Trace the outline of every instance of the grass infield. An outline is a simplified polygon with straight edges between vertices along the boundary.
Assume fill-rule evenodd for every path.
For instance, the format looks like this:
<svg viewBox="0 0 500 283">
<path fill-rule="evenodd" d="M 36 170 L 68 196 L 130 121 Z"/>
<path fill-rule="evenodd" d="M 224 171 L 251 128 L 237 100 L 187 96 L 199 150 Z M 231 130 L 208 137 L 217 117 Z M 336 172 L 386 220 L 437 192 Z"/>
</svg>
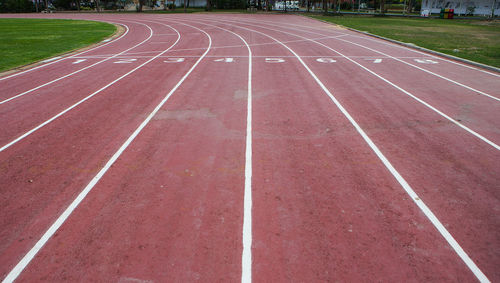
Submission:
<svg viewBox="0 0 500 283">
<path fill-rule="evenodd" d="M 311 16 L 314 18 L 326 21 L 389 38 L 408 43 L 412 43 L 419 46 L 444 53 L 496 67 L 500 67 L 500 21 L 472 20 L 462 20 L 456 19 L 452 20 L 440 19 L 408 18 L 376 17 L 372 16 Z"/>
<path fill-rule="evenodd" d="M 116 31 L 116 27 L 110 24 L 90 21 L 72 20 L 19 19 L 0 19 L 0 72 L 48 58 L 96 43 L 111 35 Z"/>
</svg>

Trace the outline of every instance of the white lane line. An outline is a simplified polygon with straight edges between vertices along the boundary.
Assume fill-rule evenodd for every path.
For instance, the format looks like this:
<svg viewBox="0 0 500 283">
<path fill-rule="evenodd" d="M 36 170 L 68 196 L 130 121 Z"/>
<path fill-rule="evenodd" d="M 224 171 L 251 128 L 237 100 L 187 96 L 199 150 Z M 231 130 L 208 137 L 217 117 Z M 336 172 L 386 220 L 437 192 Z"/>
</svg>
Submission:
<svg viewBox="0 0 500 283">
<path fill-rule="evenodd" d="M 56 56 L 58 57 L 54 57 L 40 62 L 44 63 L 46 63 L 59 59 L 63 57 L 59 56 Z"/>
<path fill-rule="evenodd" d="M 121 25 L 125 27 L 126 31 L 119 37 L 114 40 L 109 42 L 105 44 L 100 45 L 82 52 L 76 54 L 72 56 L 62 58 L 61 60 L 54 61 L 47 64 L 44 64 L 30 69 L 7 76 L 0 78 L 0 81 L 8 79 L 19 75 L 39 69 L 50 65 L 61 61 L 66 59 L 73 58 L 94 50 L 115 42 L 121 39 L 128 34 L 129 30 L 129 28 L 127 25 L 119 23 L 119 25 Z"/>
<path fill-rule="evenodd" d="M 381 51 L 376 50 L 367 46 L 360 44 L 341 38 L 337 36 L 331 38 L 334 39 L 352 44 L 371 51 L 385 56 L 415 68 L 442 79 L 482 95 L 495 100 L 500 101 L 500 98 L 494 96 L 479 90 L 471 87 L 449 78 L 431 71 L 415 65 L 387 54 Z M 314 40 L 318 40 L 329 39 L 325 34 L 312 31 L 305 31 L 302 29 L 288 27 L 284 27 L 288 29 L 302 32 L 306 32 L 310 34 L 314 34 L 325 38 L 321 39 L 311 39 Z M 253 22 L 251 21 L 245 21 L 248 22 Z M 424 54 L 426 53 L 421 53 Z"/>
<path fill-rule="evenodd" d="M 249 46 L 245 40 L 249 53 L 248 87 L 247 112 L 246 145 L 245 158 L 245 179 L 244 202 L 243 238 L 242 267 L 241 283 L 252 283 L 252 254 L 251 250 L 252 246 L 252 53 Z M 241 36 L 237 35 L 243 40 L 244 40 Z"/>
<path fill-rule="evenodd" d="M 56 119 L 94 96 L 99 93 L 106 89 L 115 83 L 126 77 L 137 70 L 168 51 L 175 46 L 180 39 L 180 33 L 175 43 L 167 49 L 163 51 L 163 52 L 152 58 L 135 68 L 120 77 L 93 93 L 74 104 L 61 112 L 32 129 L 0 148 L 0 152 L 1 152 L 30 135 L 41 128 L 50 123 Z M 174 28 L 169 26 L 172 29 L 176 31 Z"/>
<path fill-rule="evenodd" d="M 351 34 L 349 36 L 371 41 L 397 48 L 402 49 L 416 53 L 432 57 L 432 58 L 447 62 L 453 64 L 470 69 L 484 73 L 497 77 L 500 77 L 500 74 L 495 73 L 491 72 L 472 66 L 442 57 L 437 56 L 429 53 L 427 53 L 411 48 L 397 44 L 380 39 L 376 38 L 372 38 L 368 36 L 364 36 Z"/>
<path fill-rule="evenodd" d="M 249 59 L 248 70 L 247 114 L 246 135 L 245 160 L 245 174 L 244 197 L 243 218 L 242 241 L 243 246 L 242 253 L 242 266 L 241 283 L 252 283 L 252 253 L 251 249 L 252 245 L 252 61 L 253 55 L 250 46 L 242 36 L 230 30 L 214 25 L 203 23 L 205 25 L 211 26 L 233 34 L 243 41 L 248 51 L 248 61 Z"/>
<path fill-rule="evenodd" d="M 131 135 L 112 156 L 105 165 L 76 198 L 56 220 L 32 248 L 9 273 L 2 282 L 5 283 L 10 283 L 15 280 L 47 242 L 52 237 L 89 193 L 114 163 L 133 141 L 150 121 L 153 117 L 168 100 L 170 97 L 186 79 L 209 51 L 212 41 L 209 35 L 205 33 L 209 39 L 209 45 L 207 50 L 164 98 Z M 178 34 L 178 39 L 180 38 L 180 34 Z"/>
<path fill-rule="evenodd" d="M 498 150 L 500 150 L 500 146 L 497 144 L 457 121 L 428 103 L 395 84 L 366 67 L 345 55 L 324 44 L 321 43 L 314 40 L 310 40 L 310 41 L 326 48 L 336 53 L 350 61 L 363 69 L 373 75 L 415 100 L 433 111 L 449 121 L 463 129 L 474 136 Z M 305 38 L 305 37 L 288 32 L 265 27 L 261 25 L 256 25 L 245 23 L 245 25 L 254 26 L 265 29 L 287 34 L 301 38 Z M 221 21 L 226 21 L 224 20 L 218 20 Z M 227 21 L 233 23 L 235 22 Z M 241 21 L 237 23 L 241 23 Z"/>
<path fill-rule="evenodd" d="M 177 35 L 174 33 L 170 33 L 172 34 L 155 34 L 155 36 L 166 36 Z"/>
<path fill-rule="evenodd" d="M 262 34 L 278 42 L 296 56 L 300 62 L 316 82 L 353 126 L 381 161 L 421 210 L 459 256 L 474 274 L 479 281 L 484 282 L 489 282 L 488 278 L 485 275 L 472 260 L 439 220 L 423 201 L 415 192 L 402 176 L 398 172 L 370 138 L 349 113 L 325 86 L 303 60 L 291 49 L 289 47 L 273 37 L 264 33 L 254 30 L 239 26 L 234 23 L 234 21 L 232 26 Z"/>
<path fill-rule="evenodd" d="M 384 56 L 347 56 L 350 58 L 356 59 L 360 59 L 373 60 L 380 63 L 382 59 L 391 59 Z M 269 58 L 275 56 L 281 58 L 296 58 L 295 56 L 287 55 L 253 55 L 252 58 Z M 326 58 L 324 57 L 333 58 L 344 58 L 343 56 L 337 55 L 326 56 L 322 55 L 304 55 L 300 58 Z M 115 57 L 115 59 L 145 58 L 150 58 L 154 55 L 148 56 L 135 56 L 124 55 Z M 102 59 L 106 57 L 101 56 L 82 56 L 80 57 L 76 57 L 73 59 Z M 176 57 L 189 58 L 197 58 L 200 56 L 192 55 L 188 55 L 176 54 L 175 58 Z M 402 59 L 428 59 L 428 57 L 395 57 Z M 226 57 L 235 58 L 247 58 L 247 55 L 230 55 L 230 54 Z M 206 58 L 219 58 L 222 56 L 216 55 L 207 55 Z M 173 57 L 170 55 L 159 56 L 162 58 Z"/>
<path fill-rule="evenodd" d="M 218 49 L 236 48 L 245 47 L 245 45 L 231 45 L 227 46 L 213 46 L 212 48 L 213 50 Z M 171 51 L 171 52 L 192 51 L 199 50 L 202 48 L 183 48 L 181 49 L 176 49 Z M 266 43 L 250 44 L 251 47 L 260 46 L 273 45 L 277 45 L 277 43 L 273 42 L 270 42 Z M 144 52 L 132 52 L 125 55 L 130 56 L 132 56 L 138 54 L 143 54 L 154 53 L 157 51 L 146 51 Z M 306 40 L 299 40 L 287 41 L 284 43 L 301 42 L 306 42 L 312 40 L 310 39 Z M 329 36 L 325 38 L 327 38 L 342 37 L 347 35 L 339 35 L 337 36 Z M 323 37 L 319 38 L 317 39 L 326 39 Z M 184 20 L 182 19 L 175 19 L 178 20 Z M 105 55 L 100 55 L 103 56 L 107 56 Z M 420 58 L 422 57 L 417 57 Z"/>
<path fill-rule="evenodd" d="M 356 32 L 352 32 L 353 34 L 349 33 L 342 33 L 345 35 L 371 41 L 409 51 L 427 56 L 463 67 L 471 69 L 494 76 L 500 77 L 500 74 L 494 73 L 478 68 L 471 66 L 445 58 L 444 58 L 418 50 L 383 40 L 384 39 L 375 38 L 365 35 L 360 35 L 354 34 Z M 332 31 L 331 26 L 335 24 L 328 24 L 328 26 L 322 27 L 317 27 L 301 25 L 294 24 L 288 23 L 280 23 L 280 26 L 283 27 L 283 25 L 294 26 L 301 29 L 306 28 L 317 30 L 326 31 Z M 276 24 L 275 22 L 265 21 L 261 21 L 257 22 L 248 20 L 244 20 L 248 22 L 259 23 L 266 23 L 271 24 L 275 26 Z M 242 21 L 240 18 L 238 21 Z M 335 31 L 337 33 L 341 33 L 336 31 Z"/>
<path fill-rule="evenodd" d="M 363 45 L 353 42 L 340 38 L 335 38 L 335 39 L 355 45 L 366 49 L 377 53 L 405 64 L 425 72 L 442 79 L 450 82 L 459 86 L 470 90 L 477 93 L 495 100 L 500 101 L 500 98 L 498 98 L 494 96 L 461 83 L 446 77 L 438 74 L 431 71 L 415 65 L 382 52 Z"/>
<path fill-rule="evenodd" d="M 16 95 L 4 100 L 0 101 L 0 105 L 20 97 L 30 93 L 44 87 L 74 75 L 90 68 L 97 65 L 107 61 L 120 55 L 143 44 L 150 39 L 153 35 L 153 30 L 148 26 L 144 24 L 140 23 L 137 23 L 144 25 L 150 30 L 150 34 L 148 38 L 132 47 L 127 49 L 108 58 L 106 58 L 93 64 L 73 72 L 43 84 L 29 90 Z M 70 57 L 68 58 L 74 58 L 74 56 Z"/>
</svg>

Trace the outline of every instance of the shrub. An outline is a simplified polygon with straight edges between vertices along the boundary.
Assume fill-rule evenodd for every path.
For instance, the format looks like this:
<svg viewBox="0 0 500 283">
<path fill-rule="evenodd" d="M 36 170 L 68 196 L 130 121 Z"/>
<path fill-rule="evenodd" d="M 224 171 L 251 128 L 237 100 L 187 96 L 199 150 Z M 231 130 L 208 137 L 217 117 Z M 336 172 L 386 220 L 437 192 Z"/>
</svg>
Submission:
<svg viewBox="0 0 500 283">
<path fill-rule="evenodd" d="M 29 12 L 33 12 L 34 10 L 34 3 L 28 0 L 0 0 L 0 12 L 5 13 L 12 12 L 16 13 Z"/>
<path fill-rule="evenodd" d="M 340 9 L 343 10 L 350 10 L 352 9 L 352 5 L 351 2 L 342 2 L 340 5 Z"/>
</svg>

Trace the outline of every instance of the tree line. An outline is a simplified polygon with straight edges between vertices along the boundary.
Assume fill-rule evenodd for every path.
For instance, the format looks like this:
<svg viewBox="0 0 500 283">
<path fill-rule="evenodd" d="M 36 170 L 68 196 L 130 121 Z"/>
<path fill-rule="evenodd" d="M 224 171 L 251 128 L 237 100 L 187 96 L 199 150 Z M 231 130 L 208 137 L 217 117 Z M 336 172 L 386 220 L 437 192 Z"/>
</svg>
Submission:
<svg viewBox="0 0 500 283">
<path fill-rule="evenodd" d="M 144 7 L 157 8 L 161 5 L 165 10 L 170 9 L 183 8 L 185 12 L 190 6 L 190 0 L 183 0 L 178 8 L 174 0 L 73 0 L 0 0 L 0 12 L 40 12 L 48 9 L 67 10 L 74 10 L 78 11 L 85 10 L 92 10 L 96 11 L 124 9 L 127 4 L 134 4 L 138 12 L 142 12 Z M 209 11 L 213 9 L 244 9 L 252 7 L 258 10 L 271 10 L 275 1 L 283 1 L 281 0 L 206 0 L 206 4 L 205 9 Z M 353 9 L 359 5 L 359 0 L 299 0 L 300 6 L 307 11 L 310 11 L 318 8 L 324 12 L 330 11 L 347 10 Z M 361 2 L 369 7 L 382 13 L 386 12 L 385 3 L 398 3 L 402 0 L 362 0 Z M 414 8 L 417 9 L 422 0 L 407 0 L 406 8 L 410 11 Z"/>
</svg>

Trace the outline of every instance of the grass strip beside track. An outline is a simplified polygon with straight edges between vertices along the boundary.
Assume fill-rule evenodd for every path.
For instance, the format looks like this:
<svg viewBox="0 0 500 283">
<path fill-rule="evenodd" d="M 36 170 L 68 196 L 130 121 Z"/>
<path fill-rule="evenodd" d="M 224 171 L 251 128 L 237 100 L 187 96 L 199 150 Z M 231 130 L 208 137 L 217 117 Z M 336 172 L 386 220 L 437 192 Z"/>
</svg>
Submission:
<svg viewBox="0 0 500 283">
<path fill-rule="evenodd" d="M 419 46 L 466 59 L 496 67 L 500 67 L 500 21 L 470 20 L 458 20 L 411 18 L 403 18 L 364 16 L 311 16 L 311 17 L 385 37 L 408 43 L 412 43 Z"/>
<path fill-rule="evenodd" d="M 21 19 L 0 19 L 0 72 L 48 58 L 90 45 L 99 42 L 105 38 L 110 36 L 116 31 L 116 27 L 110 24 L 92 21 L 72 20 Z"/>
</svg>

